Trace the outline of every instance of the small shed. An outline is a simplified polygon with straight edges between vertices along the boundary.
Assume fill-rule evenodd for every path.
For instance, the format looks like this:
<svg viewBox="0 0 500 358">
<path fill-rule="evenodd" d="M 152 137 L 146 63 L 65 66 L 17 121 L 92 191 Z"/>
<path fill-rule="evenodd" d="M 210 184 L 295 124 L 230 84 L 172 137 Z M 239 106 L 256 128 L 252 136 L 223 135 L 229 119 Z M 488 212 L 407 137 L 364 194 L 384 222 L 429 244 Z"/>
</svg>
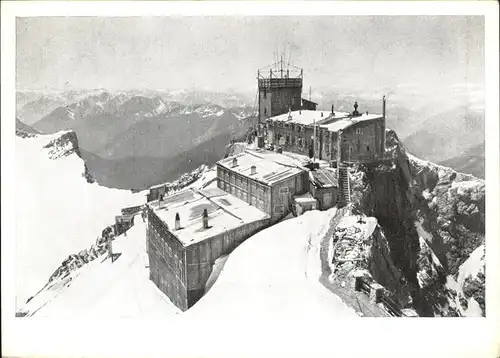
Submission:
<svg viewBox="0 0 500 358">
<path fill-rule="evenodd" d="M 148 195 L 147 196 L 147 202 L 152 202 L 150 201 L 158 200 L 160 195 L 162 194 L 165 195 L 167 190 L 166 187 L 166 185 L 159 185 L 161 186 L 151 187 Z"/>
<path fill-rule="evenodd" d="M 311 110 L 316 111 L 317 105 L 317 103 L 310 101 L 306 99 L 302 98 L 302 109 L 307 110 Z"/>
<path fill-rule="evenodd" d="M 337 169 L 331 168 L 320 168 L 322 169 L 312 170 L 309 172 L 310 192 L 315 199 L 317 199 L 320 210 L 326 210 L 332 207 L 337 203 L 338 193 L 338 173 Z"/>
<path fill-rule="evenodd" d="M 317 200 L 309 193 L 304 193 L 306 194 L 299 195 L 294 197 L 294 202 L 295 212 L 297 216 L 301 215 L 305 212 L 311 210 L 316 210 L 317 208 Z"/>
<path fill-rule="evenodd" d="M 122 215 L 120 216 L 115 216 L 115 233 L 117 236 L 120 235 L 125 232 L 129 229 L 134 225 L 134 215 Z"/>
</svg>

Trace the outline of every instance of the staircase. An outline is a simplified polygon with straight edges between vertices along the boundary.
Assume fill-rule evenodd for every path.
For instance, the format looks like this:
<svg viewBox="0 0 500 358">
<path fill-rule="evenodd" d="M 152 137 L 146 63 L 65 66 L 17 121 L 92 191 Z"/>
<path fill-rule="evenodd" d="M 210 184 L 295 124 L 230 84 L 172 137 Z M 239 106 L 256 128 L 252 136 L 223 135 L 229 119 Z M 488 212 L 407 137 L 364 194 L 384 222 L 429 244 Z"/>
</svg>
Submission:
<svg viewBox="0 0 500 358">
<path fill-rule="evenodd" d="M 340 208 L 348 204 L 351 201 L 350 190 L 349 176 L 348 167 L 344 163 L 338 162 L 338 176 L 339 188 L 340 192 L 338 202 Z"/>
</svg>

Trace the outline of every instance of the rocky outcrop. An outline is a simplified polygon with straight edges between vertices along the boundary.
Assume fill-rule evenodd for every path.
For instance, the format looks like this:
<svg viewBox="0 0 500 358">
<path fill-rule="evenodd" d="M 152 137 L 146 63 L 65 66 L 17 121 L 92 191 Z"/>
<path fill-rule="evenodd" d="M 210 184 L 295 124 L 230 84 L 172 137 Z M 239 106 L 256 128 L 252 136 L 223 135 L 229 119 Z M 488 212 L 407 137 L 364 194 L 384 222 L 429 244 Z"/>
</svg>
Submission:
<svg viewBox="0 0 500 358">
<path fill-rule="evenodd" d="M 59 278 L 63 278 L 67 276 L 72 272 L 80 268 L 86 264 L 94 260 L 107 252 L 107 244 L 114 239 L 113 228 L 109 226 L 103 230 L 102 234 L 90 248 L 81 251 L 77 254 L 72 254 L 67 257 L 50 277 L 47 284 L 49 284 Z"/>
<path fill-rule="evenodd" d="M 382 228 L 374 217 L 352 216 L 344 217 L 337 225 L 333 237 L 331 250 L 331 271 L 335 279 L 341 282 L 349 282 L 354 279 L 354 275 L 358 275 L 363 272 L 364 282 L 375 282 L 382 285 L 385 289 L 385 296 L 391 298 L 400 307 L 406 307 L 411 301 L 410 292 L 401 271 L 395 265 L 389 243 Z"/>
<path fill-rule="evenodd" d="M 444 315 L 460 315 L 461 311 L 449 305 L 456 293 L 446 286 L 447 276 L 456 276 L 460 267 L 469 257 L 472 252 L 484 243 L 485 208 L 484 193 L 484 181 L 470 175 L 458 173 L 451 169 L 420 160 L 408 153 L 399 141 L 395 132 L 388 130 L 386 148 L 390 161 L 372 165 L 361 165 L 351 169 L 352 204 L 355 211 L 376 218 L 386 237 L 394 263 L 401 272 L 403 279 L 407 282 L 414 306 L 418 313 L 423 316 Z M 479 278 L 471 287 L 470 295 L 481 295 L 481 282 Z"/>
<path fill-rule="evenodd" d="M 80 150 L 76 133 L 72 131 L 66 131 L 56 138 L 52 140 L 43 147 L 48 150 L 48 154 L 49 158 L 54 160 L 74 154 L 78 156 L 83 159 Z M 95 178 L 93 174 L 89 169 L 87 165 L 84 160 L 84 170 L 82 175 L 88 183 L 92 183 L 96 182 Z"/>
<path fill-rule="evenodd" d="M 71 131 L 66 131 L 61 135 L 54 139 L 44 146 L 44 148 L 48 149 L 48 156 L 52 159 L 56 159 L 68 156 L 74 153 L 80 156 L 80 152 L 78 144 L 78 140 L 75 132 Z"/>
</svg>

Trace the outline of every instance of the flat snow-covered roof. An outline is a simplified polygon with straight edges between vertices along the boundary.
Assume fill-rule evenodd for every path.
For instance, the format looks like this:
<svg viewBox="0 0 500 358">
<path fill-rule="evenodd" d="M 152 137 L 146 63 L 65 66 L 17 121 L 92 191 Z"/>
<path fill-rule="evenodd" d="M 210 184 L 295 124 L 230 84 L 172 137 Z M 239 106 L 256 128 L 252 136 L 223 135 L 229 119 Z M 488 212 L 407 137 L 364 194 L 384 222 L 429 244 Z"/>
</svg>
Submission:
<svg viewBox="0 0 500 358">
<path fill-rule="evenodd" d="M 204 190 L 188 189 L 166 197 L 160 208 L 157 201 L 150 205 L 161 220 L 166 223 L 171 233 L 175 235 L 184 246 L 188 246 L 195 243 L 200 242 L 222 233 L 250 223 L 269 218 L 269 215 L 241 200 L 223 191 L 216 187 Z M 207 208 L 209 229 L 204 229 L 202 222 L 203 210 Z M 181 229 L 175 231 L 175 215 L 179 213 Z"/>
<path fill-rule="evenodd" d="M 299 159 L 279 153 L 262 149 L 256 150 L 245 149 L 245 152 L 226 158 L 218 162 L 219 165 L 232 171 L 247 177 L 251 179 L 256 180 L 268 185 L 275 183 L 289 177 L 297 174 L 306 169 L 301 166 L 302 164 Z M 256 170 L 255 174 L 251 174 L 251 166 L 255 166 Z M 237 165 L 233 167 L 233 159 L 236 159 Z"/>
<path fill-rule="evenodd" d="M 382 118 L 382 114 L 369 114 L 363 113 L 359 116 L 355 117 L 351 117 L 351 113 L 345 112 L 336 112 L 332 115 L 331 111 L 324 111 L 302 110 L 300 111 L 294 111 L 269 118 L 269 120 L 296 124 L 309 125 L 313 125 L 314 123 L 319 127 L 327 129 L 334 132 L 344 129 L 356 123 L 364 121 Z M 291 114 L 291 119 L 288 118 Z"/>
</svg>

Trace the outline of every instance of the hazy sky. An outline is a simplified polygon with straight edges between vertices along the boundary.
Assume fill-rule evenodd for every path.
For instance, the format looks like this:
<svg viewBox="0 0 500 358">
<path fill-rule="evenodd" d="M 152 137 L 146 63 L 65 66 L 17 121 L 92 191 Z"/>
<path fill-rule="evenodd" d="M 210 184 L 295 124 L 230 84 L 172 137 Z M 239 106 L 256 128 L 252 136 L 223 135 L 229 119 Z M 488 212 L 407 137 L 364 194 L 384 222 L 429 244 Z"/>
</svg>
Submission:
<svg viewBox="0 0 500 358">
<path fill-rule="evenodd" d="M 431 87 L 484 82 L 484 21 L 482 17 L 422 16 L 373 17 L 359 16 L 310 16 L 306 17 L 144 17 L 140 18 L 56 17 L 20 18 L 17 22 L 17 68 L 16 79 L 18 89 L 69 86 L 79 88 L 95 88 L 122 89 L 133 88 L 174 89 L 192 87 L 207 87 L 217 90 L 234 89 L 247 91 L 255 88 L 256 70 L 273 62 L 273 51 L 288 42 L 292 44 L 292 63 L 304 68 L 306 85 L 321 86 L 339 85 L 372 88 L 401 84 L 422 85 Z"/>
</svg>

